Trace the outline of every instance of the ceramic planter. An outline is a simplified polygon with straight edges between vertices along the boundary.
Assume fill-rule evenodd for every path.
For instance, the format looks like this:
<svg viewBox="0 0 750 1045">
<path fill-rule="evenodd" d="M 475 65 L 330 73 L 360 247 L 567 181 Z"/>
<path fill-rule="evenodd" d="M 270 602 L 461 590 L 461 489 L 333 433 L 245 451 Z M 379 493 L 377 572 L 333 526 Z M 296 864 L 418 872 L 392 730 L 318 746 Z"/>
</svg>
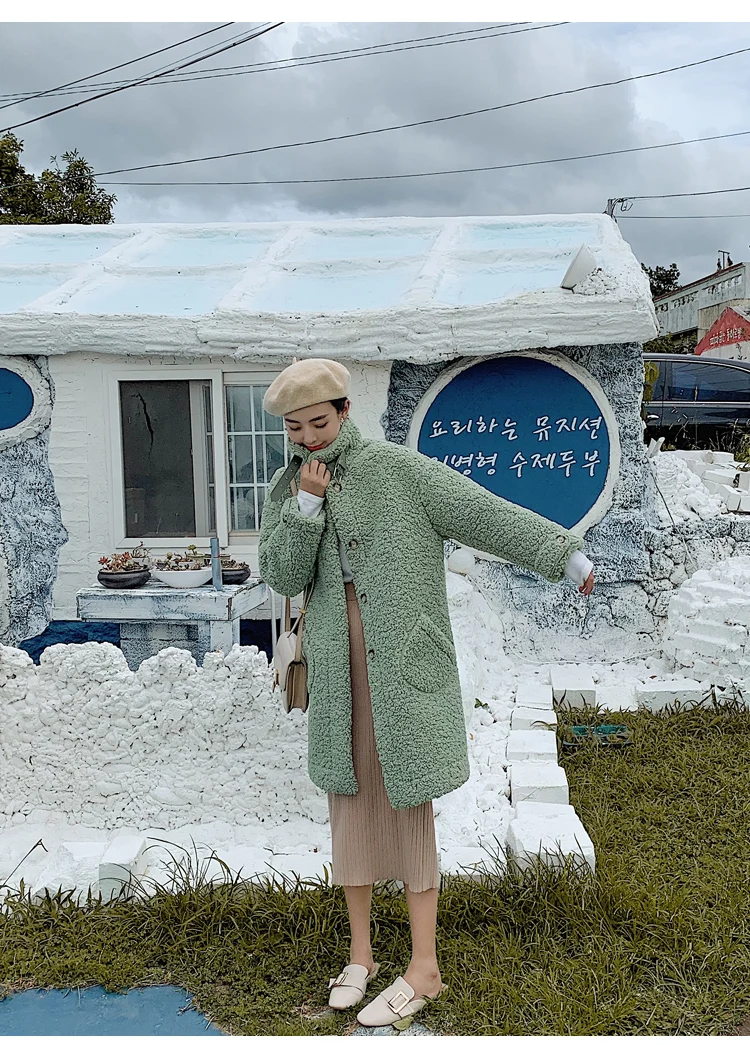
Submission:
<svg viewBox="0 0 750 1045">
<path fill-rule="evenodd" d="M 229 568 L 222 569 L 222 580 L 224 584 L 241 584 L 245 582 L 251 574 L 250 568 Z"/>
<path fill-rule="evenodd" d="M 199 587 L 212 579 L 212 568 L 208 566 L 195 570 L 162 570 L 152 569 L 151 573 L 154 578 L 174 588 L 186 588 Z"/>
<path fill-rule="evenodd" d="M 97 575 L 97 580 L 105 587 L 113 589 L 123 589 L 136 588 L 144 586 L 151 576 L 150 570 L 144 569 L 124 571 L 114 571 L 100 570 Z"/>
</svg>

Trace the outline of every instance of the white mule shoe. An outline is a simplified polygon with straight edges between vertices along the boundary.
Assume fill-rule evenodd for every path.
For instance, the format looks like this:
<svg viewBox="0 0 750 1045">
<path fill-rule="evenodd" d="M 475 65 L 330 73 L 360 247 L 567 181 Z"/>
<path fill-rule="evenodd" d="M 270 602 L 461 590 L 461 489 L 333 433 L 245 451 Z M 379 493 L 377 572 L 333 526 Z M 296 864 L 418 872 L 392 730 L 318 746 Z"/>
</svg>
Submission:
<svg viewBox="0 0 750 1045">
<path fill-rule="evenodd" d="M 427 997 L 416 997 L 413 988 L 401 977 L 397 977 L 395 981 L 357 1014 L 357 1021 L 364 1026 L 371 1027 L 393 1026 L 399 1030 L 407 1029 L 416 1014 L 429 1002 L 440 996 L 447 988 L 443 985 L 435 998 Z"/>
<path fill-rule="evenodd" d="M 329 984 L 330 989 L 329 1006 L 334 1009 L 342 1010 L 357 1004 L 364 998 L 368 984 L 378 973 L 380 966 L 377 962 L 371 974 L 366 967 L 358 964 L 350 964 L 345 967 L 338 977 L 330 979 Z"/>
</svg>

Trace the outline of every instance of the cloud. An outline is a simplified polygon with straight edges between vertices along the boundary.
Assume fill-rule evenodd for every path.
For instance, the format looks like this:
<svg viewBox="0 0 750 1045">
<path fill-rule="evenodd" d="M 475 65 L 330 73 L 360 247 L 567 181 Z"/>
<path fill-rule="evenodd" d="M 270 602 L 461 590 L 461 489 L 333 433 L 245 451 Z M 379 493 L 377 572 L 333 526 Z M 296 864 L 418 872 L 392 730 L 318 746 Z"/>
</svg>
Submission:
<svg viewBox="0 0 750 1045">
<path fill-rule="evenodd" d="M 76 146 L 98 170 L 240 150 L 430 118 L 676 65 L 750 44 L 750 25 L 643 25 L 575 24 L 498 38 L 256 74 L 132 89 L 23 129 L 26 163 L 38 171 L 52 155 Z M 443 123 L 344 141 L 101 179 L 128 180 L 326 178 L 490 165 L 625 148 L 744 129 L 750 90 L 741 76 L 742 59 L 728 59 L 703 68 Z M 750 157 L 745 139 L 515 170 L 415 179 L 306 186 L 118 188 L 117 221 L 225 221 L 385 215 L 503 214 L 602 211 L 610 196 L 688 191 L 750 183 Z M 203 24 L 6 24 L 0 42 L 0 90 L 7 92 L 54 85 L 202 31 Z M 729 249 L 736 261 L 750 248 L 750 220 L 645 221 L 622 218 L 621 227 L 640 258 L 650 264 L 677 261 L 686 280 L 712 271 L 717 247 Z M 288 25 L 206 64 L 228 66 L 473 28 L 473 23 L 335 23 Z M 750 200 L 740 195 L 638 203 L 631 214 L 750 213 Z M 148 70 L 250 26 L 240 25 L 104 79 Z M 1 115 L 19 119 L 58 105 L 45 100 L 7 109 Z"/>
</svg>

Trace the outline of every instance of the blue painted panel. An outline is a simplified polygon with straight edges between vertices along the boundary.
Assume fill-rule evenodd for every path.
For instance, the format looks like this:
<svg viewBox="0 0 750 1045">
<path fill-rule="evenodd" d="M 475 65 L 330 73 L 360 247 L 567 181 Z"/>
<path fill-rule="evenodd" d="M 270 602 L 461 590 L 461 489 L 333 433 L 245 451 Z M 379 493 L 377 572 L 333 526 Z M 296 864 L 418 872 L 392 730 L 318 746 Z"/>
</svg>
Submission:
<svg viewBox="0 0 750 1045">
<path fill-rule="evenodd" d="M 603 492 L 610 463 L 610 436 L 600 410 L 592 395 L 575 377 L 555 365 L 539 359 L 515 356 L 484 361 L 462 371 L 438 394 L 428 410 L 418 436 L 418 450 L 431 458 L 439 459 L 492 492 L 536 512 L 568 528 L 581 521 Z"/>
<path fill-rule="evenodd" d="M 16 373 L 6 368 L 0 368 L 0 430 L 13 428 L 27 418 L 33 409 L 33 393 L 31 388 L 25 380 Z"/>
<path fill-rule="evenodd" d="M 220 1035 L 220 1031 L 212 1026 L 206 1026 L 206 1017 L 194 1010 L 182 1011 L 190 999 L 184 990 L 169 985 L 129 991 L 124 994 L 115 994 L 98 987 L 76 990 L 25 991 L 0 1000 L 0 1035 L 59 1036 L 88 1035 Z"/>
</svg>

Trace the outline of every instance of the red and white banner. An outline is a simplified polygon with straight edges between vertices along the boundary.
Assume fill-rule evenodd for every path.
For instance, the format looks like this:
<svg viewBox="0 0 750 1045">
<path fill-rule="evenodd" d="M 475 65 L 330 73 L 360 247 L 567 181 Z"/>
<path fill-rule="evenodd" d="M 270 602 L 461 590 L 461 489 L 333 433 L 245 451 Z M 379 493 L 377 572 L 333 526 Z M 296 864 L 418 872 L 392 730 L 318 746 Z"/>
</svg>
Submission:
<svg viewBox="0 0 750 1045">
<path fill-rule="evenodd" d="M 728 306 L 721 314 L 697 345 L 695 351 L 695 355 L 707 353 L 725 358 L 750 359 L 750 316 L 744 310 Z"/>
</svg>

